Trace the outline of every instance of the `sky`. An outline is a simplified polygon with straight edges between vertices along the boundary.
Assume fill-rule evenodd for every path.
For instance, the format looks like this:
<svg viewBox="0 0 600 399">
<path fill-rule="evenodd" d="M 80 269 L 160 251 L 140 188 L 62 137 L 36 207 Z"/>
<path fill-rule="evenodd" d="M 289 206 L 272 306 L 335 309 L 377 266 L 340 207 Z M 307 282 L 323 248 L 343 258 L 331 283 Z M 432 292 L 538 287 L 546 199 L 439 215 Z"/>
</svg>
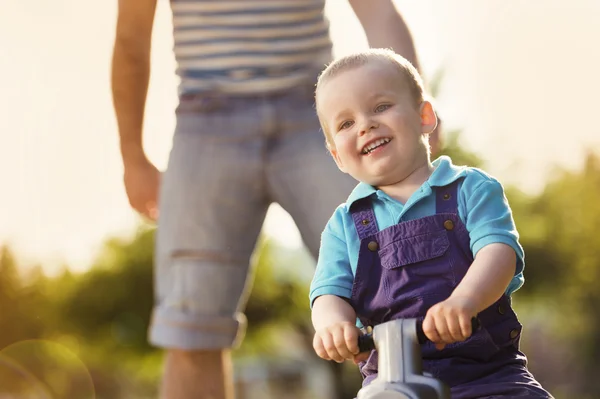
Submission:
<svg viewBox="0 0 600 399">
<path fill-rule="evenodd" d="M 110 61 L 114 35 L 117 1 L 43 0 L 0 0 L 0 242 L 14 249 L 23 264 L 41 263 L 49 274 L 65 263 L 75 270 L 86 270 L 106 237 L 129 236 L 141 220 L 129 207 L 123 187 L 117 132 L 110 91 Z M 600 53 L 596 42 L 600 35 L 600 2 L 596 0 L 485 0 L 402 0 L 396 2 L 411 29 L 426 79 L 443 70 L 443 80 L 436 103 L 447 129 L 462 129 L 461 143 L 486 160 L 486 169 L 505 183 L 516 185 L 528 193 L 538 193 L 558 167 L 578 169 L 586 151 L 600 151 L 600 130 L 595 118 L 600 86 Z M 162 170 L 167 162 L 175 120 L 173 111 L 177 103 L 169 1 L 158 0 L 153 42 L 151 82 L 146 113 L 145 146 L 151 160 Z M 368 47 L 366 39 L 346 0 L 328 0 L 326 11 L 331 21 L 336 56 Z M 279 206 L 273 206 L 265 223 L 265 232 L 291 248 L 300 245 L 298 232 L 290 218 Z"/>
</svg>

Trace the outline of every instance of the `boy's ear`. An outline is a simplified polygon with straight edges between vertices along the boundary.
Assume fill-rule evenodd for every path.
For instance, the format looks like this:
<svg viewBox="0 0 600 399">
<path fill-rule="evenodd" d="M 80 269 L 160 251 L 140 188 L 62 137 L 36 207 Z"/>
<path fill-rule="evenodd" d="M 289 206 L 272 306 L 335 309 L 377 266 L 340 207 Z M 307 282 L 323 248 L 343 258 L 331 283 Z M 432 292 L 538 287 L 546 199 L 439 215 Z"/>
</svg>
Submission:
<svg viewBox="0 0 600 399">
<path fill-rule="evenodd" d="M 428 101 L 423 101 L 420 106 L 420 114 L 422 130 L 422 133 L 428 134 L 433 132 L 437 126 L 437 117 L 432 104 Z"/>
<path fill-rule="evenodd" d="M 340 171 L 346 173 L 343 163 L 338 153 L 335 148 L 329 144 L 327 144 L 328 149 Z"/>
</svg>

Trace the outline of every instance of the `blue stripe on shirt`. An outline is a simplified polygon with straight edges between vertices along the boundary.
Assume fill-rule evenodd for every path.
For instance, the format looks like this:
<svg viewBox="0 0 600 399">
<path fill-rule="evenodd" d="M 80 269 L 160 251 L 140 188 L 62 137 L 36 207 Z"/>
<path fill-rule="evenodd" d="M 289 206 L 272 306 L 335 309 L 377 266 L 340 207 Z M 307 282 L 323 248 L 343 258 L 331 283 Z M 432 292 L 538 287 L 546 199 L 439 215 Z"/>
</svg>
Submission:
<svg viewBox="0 0 600 399">
<path fill-rule="evenodd" d="M 215 45 L 239 42 L 252 43 L 274 43 L 286 41 L 301 41 L 325 37 L 328 35 L 329 27 L 325 27 L 313 33 L 297 35 L 280 35 L 267 38 L 260 37 L 238 36 L 234 37 L 230 36 L 225 38 L 211 39 L 179 40 L 175 41 L 177 45 L 185 46 L 192 45 Z"/>
<path fill-rule="evenodd" d="M 219 77 L 227 77 L 230 79 L 234 79 L 235 72 L 243 71 L 252 76 L 269 76 L 272 72 L 273 68 L 261 66 L 251 66 L 247 67 L 241 67 L 222 69 L 224 68 L 200 70 L 199 69 L 189 70 L 182 70 L 181 75 L 186 78 L 201 79 Z M 295 64 L 285 67 L 278 67 L 278 73 L 280 70 L 283 75 L 299 71 L 304 71 L 307 69 L 307 65 L 301 64 Z"/>
<path fill-rule="evenodd" d="M 208 17 L 213 16 L 243 15 L 253 15 L 276 14 L 288 14 L 322 9 L 321 4 L 315 4 L 310 6 L 292 7 L 287 8 L 283 7 L 255 8 L 243 10 L 211 11 L 207 10 L 198 11 L 178 10 L 173 11 L 173 16 L 181 16 L 200 15 Z"/>
<path fill-rule="evenodd" d="M 233 57 L 256 56 L 264 56 L 265 58 L 289 55 L 295 55 L 308 54 L 331 48 L 330 43 L 305 49 L 278 50 L 260 51 L 249 51 L 227 52 L 215 52 L 208 54 L 201 54 L 186 56 L 180 55 L 176 58 L 180 61 L 202 60 L 206 60 L 218 58 Z"/>
<path fill-rule="evenodd" d="M 320 15 L 314 18 L 300 21 L 280 23 L 265 24 L 258 21 L 256 23 L 235 25 L 230 24 L 212 25 L 201 25 L 179 26 L 176 24 L 174 27 L 174 32 L 195 30 L 199 31 L 206 30 L 247 30 L 263 30 L 282 28 L 286 28 L 301 27 L 312 24 L 318 24 L 323 22 L 323 16 Z"/>
</svg>

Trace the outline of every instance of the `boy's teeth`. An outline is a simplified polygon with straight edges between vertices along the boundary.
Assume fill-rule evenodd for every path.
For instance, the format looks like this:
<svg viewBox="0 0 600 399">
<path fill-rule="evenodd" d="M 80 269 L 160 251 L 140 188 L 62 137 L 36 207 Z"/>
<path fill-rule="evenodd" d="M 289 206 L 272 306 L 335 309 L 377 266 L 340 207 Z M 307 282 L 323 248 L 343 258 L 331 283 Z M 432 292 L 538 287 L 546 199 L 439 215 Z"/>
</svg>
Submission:
<svg viewBox="0 0 600 399">
<path fill-rule="evenodd" d="M 365 154 L 369 153 L 370 152 L 381 145 L 382 145 L 390 141 L 390 140 L 386 138 L 384 139 L 380 139 L 370 144 L 366 147 L 363 149 L 362 153 Z"/>
</svg>

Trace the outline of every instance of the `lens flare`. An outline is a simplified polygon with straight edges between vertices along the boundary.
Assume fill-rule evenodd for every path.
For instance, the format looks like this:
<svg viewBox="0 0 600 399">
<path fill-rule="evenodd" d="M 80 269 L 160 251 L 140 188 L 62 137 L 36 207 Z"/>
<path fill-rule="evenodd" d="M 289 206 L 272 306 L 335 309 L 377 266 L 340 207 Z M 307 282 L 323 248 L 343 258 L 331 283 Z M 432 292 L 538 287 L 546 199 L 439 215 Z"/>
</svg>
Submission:
<svg viewBox="0 0 600 399">
<path fill-rule="evenodd" d="M 51 399 L 50 393 L 35 377 L 10 359 L 0 355 L 0 398 L 46 399 Z"/>
<path fill-rule="evenodd" d="M 94 385 L 89 372 L 81 360 L 65 346 L 54 342 L 42 340 L 27 340 L 10 345 L 0 351 L 0 397 L 26 399 L 69 399 L 73 398 L 86 399 L 95 399 Z"/>
</svg>

